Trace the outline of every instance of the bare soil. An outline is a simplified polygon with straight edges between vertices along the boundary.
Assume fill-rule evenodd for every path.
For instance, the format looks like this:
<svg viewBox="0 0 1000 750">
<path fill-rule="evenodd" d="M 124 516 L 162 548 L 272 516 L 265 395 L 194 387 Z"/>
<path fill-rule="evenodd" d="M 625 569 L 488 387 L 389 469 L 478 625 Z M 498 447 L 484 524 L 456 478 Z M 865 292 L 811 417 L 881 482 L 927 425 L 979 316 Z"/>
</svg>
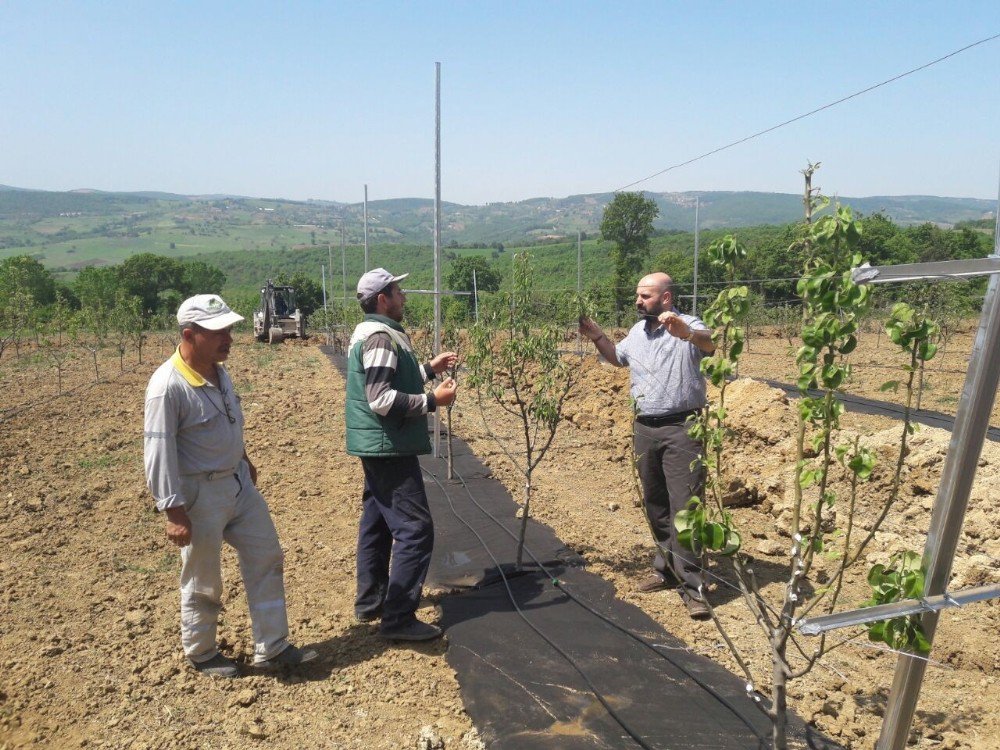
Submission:
<svg viewBox="0 0 1000 750">
<path fill-rule="evenodd" d="M 185 666 L 178 643 L 177 551 L 167 543 L 142 476 L 142 401 L 146 381 L 167 351 L 156 346 L 122 375 L 109 359 L 106 383 L 92 384 L 84 370 L 70 395 L 56 398 L 42 363 L 0 361 L 4 399 L 0 410 L 22 403 L 0 426 L 0 539 L 7 552 L 0 560 L 0 747 L 241 748 L 255 741 L 266 747 L 395 748 L 474 748 L 482 746 L 461 702 L 457 679 L 444 660 L 448 641 L 408 648 L 386 645 L 372 626 L 353 623 L 354 543 L 361 484 L 360 466 L 343 452 L 343 382 L 313 344 L 289 341 L 271 349 L 248 338 L 238 341 L 228 365 L 244 401 L 247 443 L 286 552 L 286 584 L 293 641 L 318 647 L 321 663 L 297 676 L 249 675 L 235 681 L 208 680 Z M 649 565 L 651 543 L 636 498 L 629 459 L 628 375 L 587 356 L 552 450 L 534 477 L 533 516 L 546 523 L 596 571 L 615 583 L 620 597 L 641 607 L 696 651 L 736 668 L 713 625 L 691 622 L 675 593 L 638 594 L 634 586 Z M 990 602 L 943 613 L 919 705 L 913 741 L 925 748 L 996 748 L 1000 726 L 997 632 L 1000 605 Z M 734 492 L 756 504 L 734 509 L 767 594 L 776 597 L 787 568 L 787 526 L 794 409 L 781 393 L 752 380 L 740 380 L 727 393 L 736 430 L 729 470 Z M 896 659 L 858 632 L 792 689 L 793 709 L 852 749 L 873 747 Z M 898 549 L 921 550 L 949 436 L 941 430 L 925 429 L 917 433 L 905 469 L 904 496 L 870 551 L 870 562 L 885 561 Z M 952 578 L 954 588 L 1000 581 L 1000 527 L 997 522 L 1000 446 L 986 445 Z M 711 599 L 766 690 L 767 656 L 747 609 L 729 587 L 732 577 L 720 566 Z M 519 500 L 524 482 L 486 434 L 472 393 L 464 393 L 453 413 L 456 428 Z M 227 588 L 220 632 L 224 652 L 245 663 L 251 648 L 249 623 L 234 554 L 224 554 Z M 776 336 L 754 338 L 743 371 L 779 379 L 787 342 Z M 846 416 L 845 433 L 857 431 L 885 457 L 900 439 L 899 425 L 879 418 Z M 962 375 L 944 372 L 925 393 L 924 407 L 942 409 L 960 391 Z M 880 467 L 862 496 L 862 516 L 870 521 L 890 475 Z M 860 570 L 841 598 L 842 609 L 854 606 L 869 595 Z M 891 365 L 882 340 L 870 353 L 879 368 Z M 952 342 L 956 353 L 970 350 L 969 332 Z M 420 616 L 438 617 L 432 595 Z M 854 390 L 870 397 L 875 392 L 866 380 Z"/>
</svg>

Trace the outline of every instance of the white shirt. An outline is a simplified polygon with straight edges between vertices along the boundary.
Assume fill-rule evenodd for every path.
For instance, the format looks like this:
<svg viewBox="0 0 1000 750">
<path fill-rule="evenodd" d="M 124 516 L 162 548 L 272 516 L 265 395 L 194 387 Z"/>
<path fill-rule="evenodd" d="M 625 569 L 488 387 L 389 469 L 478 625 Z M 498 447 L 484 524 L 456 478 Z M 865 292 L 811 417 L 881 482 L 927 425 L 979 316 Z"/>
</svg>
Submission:
<svg viewBox="0 0 1000 750">
<path fill-rule="evenodd" d="M 192 484 L 183 478 L 203 473 L 229 471 L 239 466 L 244 452 L 243 428 L 244 419 L 240 403 L 227 372 L 221 364 L 217 365 L 219 387 L 214 386 L 184 362 L 177 350 L 151 377 L 145 394 L 144 460 L 147 483 L 159 510 L 188 504 L 194 498 L 186 497 L 185 486 L 191 492 Z"/>
</svg>

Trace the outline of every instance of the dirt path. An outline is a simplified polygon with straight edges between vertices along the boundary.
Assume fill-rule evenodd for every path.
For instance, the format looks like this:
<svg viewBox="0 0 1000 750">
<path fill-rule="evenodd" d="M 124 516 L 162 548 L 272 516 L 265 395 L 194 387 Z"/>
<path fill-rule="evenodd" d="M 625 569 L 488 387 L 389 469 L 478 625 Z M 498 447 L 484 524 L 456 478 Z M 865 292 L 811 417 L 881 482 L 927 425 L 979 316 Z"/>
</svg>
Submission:
<svg viewBox="0 0 1000 750">
<path fill-rule="evenodd" d="M 110 383 L 94 386 L 16 415 L 0 427 L 0 541 L 8 552 L 0 560 L 0 747 L 244 748 L 253 737 L 269 748 L 412 748 L 426 725 L 452 749 L 478 745 L 441 643 L 409 648 L 386 647 L 370 627 L 352 624 L 354 537 L 361 480 L 358 464 L 343 454 L 342 380 L 314 347 L 290 341 L 273 350 L 246 339 L 238 342 L 229 366 L 246 408 L 248 449 L 257 463 L 286 554 L 286 582 L 294 641 L 319 645 L 321 663 L 298 678 L 250 676 L 234 682 L 209 681 L 185 668 L 178 645 L 177 553 L 168 545 L 144 487 L 141 461 L 142 393 L 159 358 Z M 552 454 L 538 473 L 534 516 L 547 523 L 627 600 L 636 604 L 701 653 L 734 667 L 713 626 L 689 621 L 675 593 L 637 594 L 633 584 L 649 562 L 647 532 L 633 498 L 628 450 L 627 374 L 587 358 L 583 365 L 584 385 L 572 400 Z M 999 655 L 995 645 L 1000 607 L 993 601 L 944 615 L 918 711 L 917 748 L 995 748 L 1000 726 Z M 793 412 L 781 394 L 747 380 L 733 386 L 730 406 L 738 429 L 732 471 L 760 504 L 736 511 L 763 578 L 777 582 L 784 574 L 786 539 L 773 536 L 786 517 Z M 873 747 L 895 659 L 870 646 L 861 634 L 793 688 L 794 710 L 853 749 Z M 882 561 L 895 549 L 920 549 L 949 436 L 931 429 L 920 431 L 907 461 L 905 498 L 871 553 Z M 1000 446 L 985 451 L 953 580 L 955 587 L 1000 581 L 1000 534 L 995 497 L 1000 496 Z M 233 555 L 227 553 L 225 608 L 220 632 L 226 652 L 244 661 L 250 644 L 249 622 Z M 469 393 L 455 410 L 456 427 L 518 498 L 521 482 L 483 432 L 482 420 Z M 745 606 L 720 582 L 712 597 L 756 669 L 765 668 Z M 873 433 L 869 444 L 886 453 L 898 440 L 898 427 L 875 418 L 847 417 L 844 425 Z M 746 368 L 781 377 L 755 340 Z M 861 582 L 855 580 L 841 601 L 852 606 L 868 595 Z M 27 367 L 3 381 L 9 385 L 29 376 Z M 873 479 L 873 490 L 887 480 L 883 471 Z"/>
<path fill-rule="evenodd" d="M 235 748 L 256 737 L 268 748 L 412 748 L 426 725 L 451 748 L 475 747 L 474 732 L 461 704 L 456 679 L 443 658 L 445 643 L 403 649 L 384 644 L 371 626 L 353 624 L 354 542 L 361 477 L 357 462 L 343 454 L 342 381 L 315 348 L 287 343 L 277 351 L 247 342 L 236 345 L 230 366 L 246 411 L 248 450 L 259 466 L 261 488 L 270 505 L 286 555 L 286 581 L 292 637 L 298 643 L 318 644 L 322 662 L 299 677 L 248 676 L 233 682 L 207 680 L 184 666 L 178 643 L 177 551 L 169 546 L 151 506 L 142 475 L 142 396 L 153 365 L 15 417 L 0 430 L 0 540 L 9 552 L 0 561 L 0 595 L 4 613 L 0 631 L 0 747 Z M 252 645 L 249 622 L 233 553 L 224 556 L 226 588 L 220 634 L 225 652 L 244 662 Z"/>
</svg>

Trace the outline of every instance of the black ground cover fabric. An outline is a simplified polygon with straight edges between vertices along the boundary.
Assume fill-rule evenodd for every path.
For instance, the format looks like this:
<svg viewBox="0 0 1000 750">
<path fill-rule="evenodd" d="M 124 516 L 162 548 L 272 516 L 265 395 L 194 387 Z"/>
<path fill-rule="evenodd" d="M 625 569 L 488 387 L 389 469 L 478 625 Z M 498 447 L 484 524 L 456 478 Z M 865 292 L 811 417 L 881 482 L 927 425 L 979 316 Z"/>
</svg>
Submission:
<svg viewBox="0 0 1000 750">
<path fill-rule="evenodd" d="M 882 416 L 901 420 L 904 415 L 904 407 L 898 404 L 863 397 L 852 394 L 841 393 L 837 396 L 843 403 L 847 411 L 871 415 Z M 952 431 L 954 427 L 955 416 L 936 411 L 920 409 L 911 411 L 911 421 L 929 426 Z M 777 381 L 765 379 L 761 381 L 772 387 L 780 389 L 790 396 L 796 398 L 801 396 L 797 386 Z M 990 426 L 985 434 L 988 440 L 1000 442 L 1000 428 Z M 822 394 L 822 391 L 810 390 L 809 395 L 814 397 Z"/>
<path fill-rule="evenodd" d="M 466 708 L 489 748 L 513 750 L 640 747 L 599 701 L 591 687 L 559 650 L 571 658 L 628 728 L 649 747 L 723 750 L 768 747 L 769 723 L 746 695 L 744 682 L 709 659 L 694 654 L 638 608 L 615 598 L 613 585 L 585 570 L 583 559 L 565 547 L 549 528 L 529 519 L 525 546 L 547 573 L 526 554 L 523 572 L 515 574 L 516 542 L 503 529 L 516 533 L 520 524 L 512 498 L 461 440 L 453 439 L 455 480 L 447 480 L 445 459 L 421 458 L 435 525 L 435 551 L 428 583 L 453 592 L 442 599 L 443 624 L 449 641 L 447 658 L 458 674 Z M 791 734 L 816 748 L 837 748 L 790 716 Z M 647 643 L 641 643 L 589 611 L 588 607 Z M 512 599 L 530 623 L 553 642 L 546 642 L 516 611 Z"/>
<path fill-rule="evenodd" d="M 641 746 L 629 733 L 656 750 L 741 750 L 768 747 L 769 723 L 747 696 L 744 682 L 709 659 L 694 654 L 637 607 L 616 599 L 612 584 L 585 570 L 585 560 L 567 548 L 548 527 L 528 519 L 524 569 L 515 573 L 516 535 L 520 526 L 513 499 L 460 439 L 453 440 L 455 478 L 449 480 L 444 458 L 420 457 L 435 525 L 435 547 L 427 585 L 449 592 L 441 599 L 442 621 L 448 640 L 447 660 L 457 673 L 465 707 L 490 750 L 608 750 Z M 790 735 L 812 747 L 834 750 L 838 747 L 790 715 Z M 324 349 L 343 373 L 344 359 Z M 595 689 L 621 721 L 616 721 L 595 693 Z M 447 442 L 442 435 L 441 454 L 447 456 Z"/>
</svg>

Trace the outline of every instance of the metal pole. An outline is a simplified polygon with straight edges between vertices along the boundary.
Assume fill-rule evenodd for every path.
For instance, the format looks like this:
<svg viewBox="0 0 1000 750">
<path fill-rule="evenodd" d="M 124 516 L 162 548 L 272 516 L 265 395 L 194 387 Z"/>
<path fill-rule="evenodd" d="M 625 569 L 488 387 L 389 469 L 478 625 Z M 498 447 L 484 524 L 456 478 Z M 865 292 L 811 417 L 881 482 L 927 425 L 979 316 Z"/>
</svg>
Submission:
<svg viewBox="0 0 1000 750">
<path fill-rule="evenodd" d="M 327 265 L 330 281 L 330 295 L 331 301 L 333 296 L 333 270 L 332 247 L 332 243 L 328 242 L 328 267 Z"/>
<path fill-rule="evenodd" d="M 699 220 L 700 198 L 696 196 L 695 226 L 694 239 L 694 265 L 693 288 L 692 315 L 697 316 L 698 304 L 698 272 L 700 223 Z"/>
<path fill-rule="evenodd" d="M 477 279 L 476 270 L 477 269 L 473 268 L 473 290 L 474 312 L 474 319 L 475 323 L 479 323 L 478 300 L 478 296 Z"/>
<path fill-rule="evenodd" d="M 435 185 L 434 218 L 434 328 L 433 354 L 437 355 L 441 348 L 440 313 L 440 256 L 441 192 L 441 139 L 440 135 L 441 121 L 441 62 L 435 62 Z M 433 429 L 434 437 L 432 446 L 434 458 L 439 456 L 440 420 L 440 410 L 434 412 Z"/>
<path fill-rule="evenodd" d="M 579 301 L 582 294 L 582 245 L 581 232 L 578 230 L 577 245 L 577 295 Z M 581 358 L 583 354 L 582 335 L 578 327 L 577 334 L 577 353 Z"/>
<path fill-rule="evenodd" d="M 925 545 L 923 560 L 927 568 L 924 597 L 943 594 L 949 581 L 955 552 L 959 540 L 970 493 L 1000 379 L 1000 277 L 991 275 L 970 360 L 970 365 L 959 403 L 954 427 Z M 880 736 L 876 746 L 877 750 L 904 750 L 926 667 L 924 660 L 901 654 L 898 660 Z M 924 614 L 921 620 L 927 640 L 932 643 L 939 616 L 938 611 Z M 1000 253 L 1000 228 L 995 235 L 994 256 Z"/>
<path fill-rule="evenodd" d="M 364 184 L 364 191 L 363 222 L 364 224 L 364 267 L 363 272 L 367 272 L 369 269 L 369 256 L 368 233 L 368 215 L 367 211 L 368 193 L 367 184 Z"/>
<path fill-rule="evenodd" d="M 326 335 L 326 345 L 330 346 L 330 324 L 328 308 L 327 304 L 326 269 L 322 264 L 321 267 L 322 288 L 323 296 L 324 319 Z"/>
<path fill-rule="evenodd" d="M 345 228 L 343 222 L 341 224 L 341 245 L 342 267 L 343 299 L 345 309 L 346 311 L 347 299 L 346 263 L 345 244 Z"/>
</svg>

